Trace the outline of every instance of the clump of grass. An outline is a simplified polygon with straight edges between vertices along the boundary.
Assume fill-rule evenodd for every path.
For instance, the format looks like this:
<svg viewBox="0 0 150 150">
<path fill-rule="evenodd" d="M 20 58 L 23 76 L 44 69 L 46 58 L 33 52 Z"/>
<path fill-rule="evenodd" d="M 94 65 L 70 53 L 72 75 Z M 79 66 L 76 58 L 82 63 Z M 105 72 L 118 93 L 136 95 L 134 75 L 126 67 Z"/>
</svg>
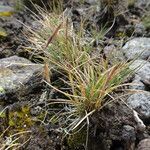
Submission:
<svg viewBox="0 0 150 150">
<path fill-rule="evenodd" d="M 59 100 L 55 100 L 56 104 L 58 102 L 67 104 L 67 105 L 69 109 L 66 110 L 69 112 L 65 113 L 69 116 L 67 117 L 68 123 L 72 121 L 71 126 L 69 125 L 66 129 L 68 132 L 73 131 L 80 126 L 81 123 L 85 121 L 87 117 L 91 115 L 93 113 L 102 109 L 105 105 L 111 101 L 115 101 L 117 98 L 113 96 L 113 92 L 123 85 L 123 82 L 126 78 L 132 71 L 127 67 L 129 67 L 127 63 L 123 62 L 115 65 L 111 67 L 106 66 L 102 64 L 97 63 L 92 60 L 87 61 L 82 67 L 82 69 L 79 67 L 74 68 L 73 66 L 69 68 L 68 69 L 67 74 L 68 72 L 68 80 L 63 82 L 69 85 L 70 89 L 69 93 L 61 91 L 58 89 L 49 84 L 50 86 L 61 93 L 62 93 L 69 99 Z"/>
<path fill-rule="evenodd" d="M 56 71 L 62 71 L 64 74 L 66 80 L 62 79 L 63 83 L 69 85 L 66 93 L 48 82 L 46 82 L 50 87 L 61 93 L 65 95 L 66 99 L 62 99 L 60 98 L 51 100 L 50 104 L 57 104 L 55 103 L 66 104 L 62 111 L 59 112 L 55 118 L 59 118 L 63 120 L 63 127 L 67 133 L 74 132 L 81 125 L 85 124 L 88 117 L 95 112 L 100 110 L 102 108 L 109 102 L 116 99 L 116 97 L 113 97 L 113 92 L 123 85 L 123 82 L 126 78 L 131 72 L 129 68 L 129 64 L 125 62 L 119 62 L 110 67 L 109 62 L 102 57 L 97 56 L 91 57 L 92 48 L 92 44 L 83 41 L 83 27 L 81 23 L 81 28 L 79 34 L 75 33 L 72 23 L 64 13 L 60 15 L 51 13 L 52 14 L 45 13 L 42 9 L 38 8 L 41 15 L 42 19 L 39 18 L 39 22 L 41 26 L 41 28 L 35 31 L 31 30 L 32 34 L 32 39 L 30 40 L 37 52 L 38 57 L 41 57 L 38 53 L 43 53 L 42 59 L 43 58 L 47 64 L 54 64 Z M 101 40 L 103 38 L 100 36 Z M 66 118 L 66 121 L 63 119 Z"/>
<path fill-rule="evenodd" d="M 42 10 L 41 8 L 37 7 L 37 8 L 43 18 L 38 18 L 38 22 L 41 26 L 41 28 L 35 31 L 32 31 L 34 30 L 27 28 L 31 31 L 32 35 L 32 38 L 30 38 L 31 44 L 32 42 L 38 51 L 33 54 L 37 55 L 35 54 L 43 53 L 45 57 L 43 58 L 45 59 L 51 63 L 56 64 L 54 63 L 60 64 L 70 64 L 74 66 L 74 67 L 80 65 L 89 59 L 90 56 L 91 44 L 84 45 L 82 37 L 82 30 L 77 34 L 74 32 L 73 25 L 69 18 L 64 14 L 67 12 L 65 12 L 61 14 L 48 13 Z"/>
</svg>

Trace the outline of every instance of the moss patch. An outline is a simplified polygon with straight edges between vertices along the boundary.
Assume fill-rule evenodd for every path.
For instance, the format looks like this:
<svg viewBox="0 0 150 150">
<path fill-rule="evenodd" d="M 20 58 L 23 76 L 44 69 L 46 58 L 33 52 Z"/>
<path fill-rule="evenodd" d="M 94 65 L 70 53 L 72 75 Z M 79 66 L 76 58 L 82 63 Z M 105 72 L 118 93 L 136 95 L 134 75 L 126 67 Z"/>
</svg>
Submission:
<svg viewBox="0 0 150 150">
<path fill-rule="evenodd" d="M 10 6 L 6 6 L 0 5 L 0 17 L 8 17 L 13 15 L 14 13 L 14 12 L 13 8 L 9 7 Z"/>
<path fill-rule="evenodd" d="M 142 19 L 142 21 L 144 25 L 147 30 L 150 30 L 150 12 L 148 12 Z"/>
<path fill-rule="evenodd" d="M 5 89 L 1 86 L 0 87 L 0 94 L 4 94 L 5 93 Z"/>
<path fill-rule="evenodd" d="M 8 34 L 7 33 L 1 26 L 0 28 L 0 37 L 7 37 Z"/>
</svg>

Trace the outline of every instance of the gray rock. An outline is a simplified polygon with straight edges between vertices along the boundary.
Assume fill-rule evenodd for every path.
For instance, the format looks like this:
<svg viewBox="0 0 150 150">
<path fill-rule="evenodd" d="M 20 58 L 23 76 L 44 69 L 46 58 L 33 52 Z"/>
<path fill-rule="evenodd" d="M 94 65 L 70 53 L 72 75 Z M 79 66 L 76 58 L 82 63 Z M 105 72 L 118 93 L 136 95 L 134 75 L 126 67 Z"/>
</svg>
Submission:
<svg viewBox="0 0 150 150">
<path fill-rule="evenodd" d="M 130 69 L 134 69 L 133 70 L 135 69 L 135 74 L 139 76 L 140 77 L 142 82 L 147 84 L 148 83 L 150 82 L 150 62 L 143 60 L 136 60 L 130 65 Z"/>
<path fill-rule="evenodd" d="M 150 4 L 150 1 L 148 0 L 136 0 L 135 5 L 138 7 L 145 7 L 149 8 Z"/>
<path fill-rule="evenodd" d="M 140 92 L 142 93 L 136 93 L 130 96 L 127 100 L 127 104 L 132 108 L 136 110 L 143 118 L 143 119 L 148 118 L 150 118 L 150 92 L 142 92 L 144 93 Z"/>
<path fill-rule="evenodd" d="M 130 86 L 130 89 L 137 90 L 145 90 L 145 86 L 143 82 L 141 82 L 141 77 L 138 75 L 136 75 Z"/>
<path fill-rule="evenodd" d="M 142 36 L 144 34 L 145 30 L 145 28 L 143 24 L 142 23 L 139 23 L 135 24 L 135 29 L 134 34 L 139 35 L 137 36 Z"/>
<path fill-rule="evenodd" d="M 13 96 L 18 98 L 22 95 L 26 95 L 27 94 L 40 84 L 42 80 L 43 65 L 37 64 L 35 64 L 24 58 L 16 56 L 11 56 L 13 57 L 5 58 L 1 59 L 0 68 L 0 100 L 7 100 L 7 95 L 13 95 Z M 9 98 L 10 100 L 10 97 Z"/>
<path fill-rule="evenodd" d="M 42 110 L 43 109 L 39 106 L 36 106 L 30 109 L 31 116 L 32 115 L 36 116 L 40 115 L 40 114 Z"/>
<path fill-rule="evenodd" d="M 150 136 L 149 138 L 141 140 L 138 145 L 136 150 L 150 150 Z"/>
<path fill-rule="evenodd" d="M 34 30 L 39 30 L 44 26 L 38 21 L 33 21 L 31 25 L 33 31 Z"/>
<path fill-rule="evenodd" d="M 122 132 L 122 136 L 121 137 L 124 142 L 123 143 L 124 147 L 126 147 L 128 149 L 133 149 L 134 148 L 134 144 L 136 139 L 136 135 L 134 127 L 133 127 L 129 125 L 124 125 L 123 128 Z"/>
<path fill-rule="evenodd" d="M 124 125 L 123 127 L 122 134 L 122 138 L 124 141 L 128 141 L 129 142 L 130 141 L 131 142 L 135 141 L 136 137 L 136 135 L 134 127 L 133 127 L 129 125 Z"/>
<path fill-rule="evenodd" d="M 150 38 L 146 38 L 142 37 L 143 38 L 135 38 L 129 41 L 124 45 L 122 49 L 127 59 L 131 60 L 136 58 L 137 56 L 140 59 L 147 59 L 150 55 Z"/>
<path fill-rule="evenodd" d="M 124 54 L 123 56 L 123 52 L 118 49 L 113 45 L 108 46 L 104 47 L 104 53 L 107 58 L 110 62 L 111 64 L 115 64 L 120 61 L 124 61 L 125 59 Z"/>
</svg>

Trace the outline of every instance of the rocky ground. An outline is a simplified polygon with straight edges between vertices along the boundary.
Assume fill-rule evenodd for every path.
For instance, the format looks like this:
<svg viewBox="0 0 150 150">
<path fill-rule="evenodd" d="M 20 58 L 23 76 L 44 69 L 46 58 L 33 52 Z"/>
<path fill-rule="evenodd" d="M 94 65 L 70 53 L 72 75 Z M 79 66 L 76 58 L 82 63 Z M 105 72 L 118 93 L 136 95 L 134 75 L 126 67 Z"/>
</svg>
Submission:
<svg viewBox="0 0 150 150">
<path fill-rule="evenodd" d="M 26 51 L 24 47 L 30 44 L 26 39 L 23 32 L 25 28 L 23 24 L 31 26 L 35 24 L 29 11 L 21 9 L 16 11 L 13 1 L 0 1 L 0 149 L 14 149 L 8 146 L 16 143 L 15 139 L 18 138 L 17 142 L 19 146 L 18 149 L 37 150 L 70 150 L 68 149 L 78 150 L 85 149 L 83 139 L 71 137 L 69 140 L 63 139 L 58 124 L 54 124 L 49 121 L 52 115 L 47 110 L 52 109 L 47 106 L 47 92 L 52 97 L 57 98 L 57 93 L 47 87 L 43 81 L 43 73 L 44 65 L 35 61 L 29 52 Z M 119 101 L 110 104 L 105 107 L 99 112 L 91 117 L 91 121 L 90 128 L 88 148 L 90 150 L 146 150 L 150 149 L 150 18 L 149 14 L 150 10 L 150 4 L 149 0 L 137 0 L 135 3 L 128 6 L 128 11 L 123 15 L 127 16 L 123 19 L 118 18 L 114 25 L 103 40 L 95 39 L 95 46 L 97 50 L 102 49 L 105 57 L 109 59 L 110 63 L 117 60 L 134 60 L 130 66 L 132 70 L 140 65 L 142 65 L 129 80 L 131 84 L 128 88 L 139 91 L 126 96 L 121 102 Z M 88 18 L 88 25 L 84 27 L 88 32 L 93 26 L 97 25 L 99 28 L 107 18 L 101 15 L 98 5 L 98 0 L 85 0 L 86 2 L 79 4 L 78 0 L 72 1 L 64 1 L 64 8 L 72 8 L 70 14 L 75 27 L 78 31 L 78 24 L 82 17 Z M 136 114 L 137 113 L 141 120 L 137 119 Z M 111 52 L 112 58 L 108 57 Z M 7 14 L 2 13 L 7 11 Z"/>
</svg>

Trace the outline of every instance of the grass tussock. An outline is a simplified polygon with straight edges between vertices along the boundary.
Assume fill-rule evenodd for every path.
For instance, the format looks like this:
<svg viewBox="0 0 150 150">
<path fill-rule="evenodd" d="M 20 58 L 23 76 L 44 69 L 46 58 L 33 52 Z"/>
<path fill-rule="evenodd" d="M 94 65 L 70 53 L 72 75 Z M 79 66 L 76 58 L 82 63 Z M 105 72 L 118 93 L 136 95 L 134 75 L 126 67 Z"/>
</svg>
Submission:
<svg viewBox="0 0 150 150">
<path fill-rule="evenodd" d="M 66 118 L 63 124 L 66 131 L 68 132 L 73 131 L 79 127 L 82 123 L 85 124 L 85 121 L 93 112 L 98 111 L 108 103 L 108 102 L 113 101 L 118 98 L 112 96 L 115 91 L 122 86 L 124 81 L 132 71 L 129 68 L 129 64 L 125 62 L 117 62 L 112 67 L 109 62 L 100 55 L 99 56 L 91 57 L 91 53 L 93 48 L 91 42 L 84 42 L 83 29 L 82 22 L 80 31 L 75 33 L 71 20 L 65 14 L 66 12 L 60 15 L 51 13 L 50 14 L 38 8 L 42 19 L 38 18 L 38 22 L 41 26 L 40 29 L 34 31 L 30 29 L 30 31 L 32 34 L 32 38 L 30 38 L 30 42 L 33 44 L 34 48 L 29 48 L 37 51 L 33 51 L 39 58 L 42 52 L 43 56 L 42 57 L 48 66 L 54 65 L 55 70 L 63 71 L 66 80 L 62 79 L 63 83 L 68 85 L 68 90 L 64 92 L 48 82 L 46 82 L 50 87 L 64 95 L 65 95 L 66 99 L 55 99 L 50 102 L 50 104 L 63 103 L 65 106 L 61 112 L 57 114 L 56 118 Z"/>
<path fill-rule="evenodd" d="M 67 81 L 63 80 L 65 84 L 68 84 L 70 88 L 69 87 L 69 92 L 64 92 L 56 88 L 50 84 L 47 84 L 51 87 L 57 91 L 63 94 L 68 98 L 64 99 L 58 99 L 54 100 L 51 104 L 60 103 L 64 103 L 66 106 L 67 113 L 62 113 L 60 114 L 60 118 L 66 116 L 67 120 L 67 124 L 71 124 L 66 129 L 68 132 L 73 131 L 79 127 L 87 118 L 89 116 L 95 112 L 101 110 L 104 106 L 113 101 L 118 100 L 116 99 L 118 98 L 113 96 L 117 89 L 123 86 L 124 86 L 123 82 L 126 78 L 132 71 L 128 68 L 128 64 L 123 62 L 124 63 L 120 63 L 108 68 L 98 63 L 94 63 L 92 60 L 92 62 L 88 62 L 82 66 L 82 69 L 77 67 L 75 69 L 74 67 L 70 68 L 67 72 L 68 79 Z"/>
</svg>

